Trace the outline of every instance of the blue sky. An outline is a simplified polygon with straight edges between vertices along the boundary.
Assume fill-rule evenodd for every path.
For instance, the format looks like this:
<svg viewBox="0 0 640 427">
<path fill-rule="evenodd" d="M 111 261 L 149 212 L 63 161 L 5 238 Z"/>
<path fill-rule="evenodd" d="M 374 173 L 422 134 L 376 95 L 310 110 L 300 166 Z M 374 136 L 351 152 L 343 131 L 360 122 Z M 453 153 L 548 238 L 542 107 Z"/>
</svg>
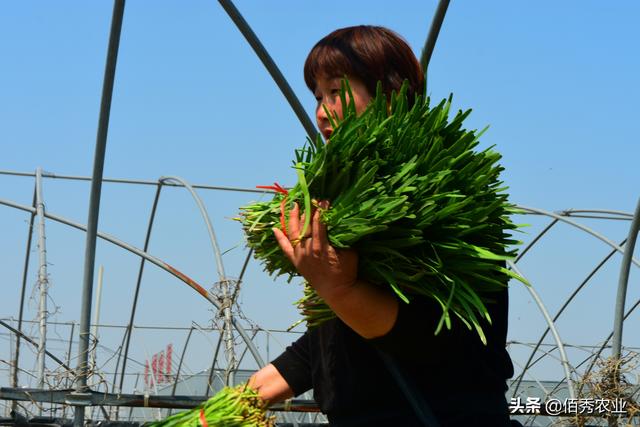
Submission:
<svg viewBox="0 0 640 427">
<path fill-rule="evenodd" d="M 640 59 L 637 53 L 639 3 L 630 1 L 451 2 L 429 69 L 429 94 L 436 100 L 453 93 L 456 108 L 474 108 L 467 125 L 473 129 L 490 125 L 481 145 L 494 145 L 503 154 L 504 176 L 513 202 L 553 211 L 571 208 L 599 208 L 633 212 L 639 193 L 637 129 Z M 148 2 L 130 0 L 126 5 L 105 163 L 105 176 L 153 180 L 164 175 L 178 175 L 192 182 L 252 188 L 277 181 L 288 186 L 296 179 L 290 166 L 294 149 L 302 145 L 306 135 L 274 83 L 216 1 Z M 0 20 L 0 169 L 33 172 L 37 166 L 58 174 L 90 176 L 112 2 L 50 1 L 6 3 Z M 319 3 L 238 1 L 236 5 L 261 39 L 311 115 L 315 102 L 303 83 L 302 64 L 312 44 L 335 28 L 364 23 L 388 26 L 403 35 L 419 56 L 437 2 L 387 1 L 323 2 Z M 520 264 L 553 313 L 607 250 L 605 246 L 567 227 L 558 227 Z M 208 286 L 216 280 L 215 266 L 204 226 L 188 193 L 170 188 L 163 194 L 150 251 Z M 208 324 L 211 317 L 208 304 L 192 291 L 155 268 L 147 268 L 137 324 L 175 325 Z M 78 320 L 84 235 L 48 221 L 48 254 L 52 304 L 59 306 L 57 321 Z M 578 298 L 559 324 L 564 341 L 580 344 L 600 343 L 610 329 L 620 259 L 619 255 L 595 278 L 591 288 Z M 100 229 L 141 248 L 154 188 L 104 184 Z M 298 318 L 292 303 L 300 293 L 296 284 L 275 284 L 252 262 L 241 296 L 245 315 L 266 328 L 284 328 Z M 26 230 L 26 215 L 0 206 L 0 279 L 4 286 L 0 317 L 16 317 Z M 100 242 L 97 263 L 106 266 L 102 319 L 110 323 L 126 323 L 138 263 L 135 257 Z M 228 275 L 238 275 L 245 253 L 239 226 L 231 220 L 240 206 L 255 199 L 254 195 L 202 191 L 221 245 Z M 48 211 L 86 223 L 89 184 L 47 179 L 44 188 Z M 535 341 L 545 326 L 524 288 L 515 284 L 511 292 L 510 339 Z M 185 334 L 141 333 L 132 354 L 140 360 L 171 342 L 180 347 Z M 0 175 L 0 198 L 31 204 L 33 180 Z M 211 343 L 202 334 L 187 359 L 193 372 L 207 367 Z M 584 222 L 618 242 L 627 235 L 628 222 Z M 635 313 L 625 327 L 625 344 L 638 346 L 639 315 Z M 516 218 L 531 225 L 520 237 L 528 242 L 546 223 L 539 218 Z M 635 302 L 640 296 L 637 272 L 632 271 L 628 301 Z M 559 374 L 555 361 L 538 372 L 546 380 Z M 120 343 L 120 332 L 104 336 L 104 344 L 115 349 Z M 36 269 L 32 262 L 29 296 L 33 289 Z M 520 361 L 525 353 L 517 347 L 511 354 Z M 28 316 L 35 316 L 35 299 L 28 308 Z"/>
</svg>

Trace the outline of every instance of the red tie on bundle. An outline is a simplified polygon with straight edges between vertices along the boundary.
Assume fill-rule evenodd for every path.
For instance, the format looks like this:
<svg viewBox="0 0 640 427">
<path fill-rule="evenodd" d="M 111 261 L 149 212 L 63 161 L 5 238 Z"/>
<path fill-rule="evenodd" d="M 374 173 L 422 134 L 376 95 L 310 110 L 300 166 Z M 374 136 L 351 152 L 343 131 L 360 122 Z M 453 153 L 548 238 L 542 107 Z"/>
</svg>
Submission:
<svg viewBox="0 0 640 427">
<path fill-rule="evenodd" d="M 280 206 L 281 212 L 280 221 L 283 234 L 288 237 L 286 229 L 285 216 L 285 207 L 287 199 L 288 191 L 281 186 L 277 182 L 272 186 L 256 186 L 256 188 L 270 190 L 274 191 L 278 193 L 284 194 L 286 196 L 282 200 Z"/>
<path fill-rule="evenodd" d="M 201 409 L 200 412 L 200 420 L 202 427 L 208 427 L 208 424 L 205 416 L 204 409 Z"/>
</svg>

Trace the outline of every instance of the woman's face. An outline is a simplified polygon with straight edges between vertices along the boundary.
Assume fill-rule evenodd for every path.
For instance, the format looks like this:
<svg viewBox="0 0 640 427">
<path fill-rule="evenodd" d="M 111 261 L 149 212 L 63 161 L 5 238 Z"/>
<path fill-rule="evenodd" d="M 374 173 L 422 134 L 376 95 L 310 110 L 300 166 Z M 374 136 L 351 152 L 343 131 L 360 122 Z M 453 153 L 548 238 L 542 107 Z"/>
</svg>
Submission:
<svg viewBox="0 0 640 427">
<path fill-rule="evenodd" d="M 336 113 L 341 119 L 343 115 L 341 100 L 340 101 L 341 82 L 342 78 L 338 77 L 334 78 L 327 78 L 321 77 L 316 80 L 316 86 L 314 95 L 317 101 L 316 112 L 316 117 L 318 128 L 327 141 L 333 131 L 323 105 L 324 105 L 331 114 Z M 349 76 L 348 80 L 353 97 L 351 101 L 355 104 L 356 113 L 360 113 L 364 111 L 372 98 L 365 86 L 360 80 Z M 349 103 L 349 98 L 347 94 L 347 100 Z"/>
</svg>

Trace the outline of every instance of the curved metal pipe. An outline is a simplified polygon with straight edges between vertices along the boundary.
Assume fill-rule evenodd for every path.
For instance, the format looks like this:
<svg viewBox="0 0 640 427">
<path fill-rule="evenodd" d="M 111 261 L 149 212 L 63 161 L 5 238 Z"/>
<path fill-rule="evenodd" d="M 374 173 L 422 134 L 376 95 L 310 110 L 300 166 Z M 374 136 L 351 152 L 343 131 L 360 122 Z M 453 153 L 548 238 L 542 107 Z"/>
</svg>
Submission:
<svg viewBox="0 0 640 427">
<path fill-rule="evenodd" d="M 229 281 L 227 280 L 221 255 L 214 230 L 209 216 L 205 206 L 201 199 L 193 187 L 185 180 L 179 177 L 169 176 L 160 178 L 160 182 L 170 181 L 174 181 L 183 185 L 191 194 L 198 207 L 205 222 L 213 250 L 216 263 L 219 280 L 222 290 L 222 311 L 224 316 L 225 351 L 227 358 L 227 366 L 225 378 L 226 385 L 234 385 L 234 371 L 236 368 L 236 360 L 233 335 L 232 330 L 232 316 L 231 307 L 234 301 L 229 299 Z"/>
<path fill-rule="evenodd" d="M 159 179 L 159 182 L 164 183 L 168 181 L 173 181 L 177 182 L 186 188 L 191 194 L 198 208 L 205 223 L 212 247 L 214 253 L 218 276 L 220 281 L 222 282 L 226 281 L 226 277 L 220 251 L 215 233 L 209 216 L 206 207 L 193 187 L 187 181 L 182 178 L 173 176 L 164 176 Z"/>
<path fill-rule="evenodd" d="M 614 249 L 594 268 L 568 298 L 553 318 L 554 323 L 558 319 L 571 302 L 594 275 L 616 252 Z M 532 363 L 533 358 L 544 339 L 550 330 L 548 327 L 541 336 L 525 365 L 525 370 L 534 365 L 538 361 Z M 518 390 L 524 374 L 524 370 L 518 377 L 516 386 L 514 390 L 514 395 Z M 619 243 L 621 247 L 626 241 L 626 239 Z"/>
<path fill-rule="evenodd" d="M 299 100 L 283 75 L 267 51 L 242 15 L 231 0 L 219 0 L 220 4 L 250 45 L 265 67 L 285 97 L 291 107 L 311 140 L 315 141 L 318 133 L 313 123 L 307 114 Z"/>
<path fill-rule="evenodd" d="M 613 242 L 604 236 L 589 228 L 576 222 L 554 213 L 539 209 L 526 207 L 522 206 L 516 206 L 520 209 L 525 210 L 554 218 L 571 225 L 588 233 L 610 246 L 622 254 L 624 254 L 624 250 Z M 640 267 L 640 261 L 634 258 L 630 261 L 637 266 Z"/>
<path fill-rule="evenodd" d="M 96 138 L 87 223 L 82 294 L 81 301 L 76 392 L 85 393 L 88 389 L 87 385 L 88 371 L 88 354 L 90 334 L 90 327 L 96 243 L 104 163 L 111 106 L 120 38 L 125 4 L 125 0 L 114 0 L 114 2 L 104 75 L 97 134 Z M 84 406 L 79 405 L 75 407 L 74 422 L 74 427 L 82 427 L 84 423 Z"/>
<path fill-rule="evenodd" d="M 587 214 L 569 214 L 564 216 L 573 218 L 594 219 L 602 220 L 623 221 L 630 221 L 630 218 L 615 216 L 611 215 L 611 216 L 598 215 L 594 214 L 591 215 Z"/>
<path fill-rule="evenodd" d="M 640 229 L 640 198 L 638 200 L 635 212 L 630 228 L 624 255 L 622 260 L 615 307 L 612 349 L 612 356 L 619 360 L 621 353 L 622 339 L 623 321 L 624 309 L 626 298 L 631 262 L 638 233 Z"/>
<path fill-rule="evenodd" d="M 554 323 L 541 299 L 538 295 L 533 286 L 525 286 L 538 306 L 551 330 L 555 341 L 559 351 L 567 382 L 571 399 L 575 397 L 575 389 L 570 373 L 571 369 L 566 354 L 563 343 L 556 328 Z M 525 277 L 513 262 L 509 260 L 507 263 L 512 270 L 525 279 Z"/>
<path fill-rule="evenodd" d="M 146 259 L 153 264 L 169 273 L 183 282 L 193 289 L 210 302 L 216 309 L 220 310 L 220 305 L 214 296 L 192 279 L 163 261 L 139 249 L 105 233 L 98 232 L 97 236 L 102 239 Z M 232 322 L 234 327 L 248 346 L 254 358 L 260 367 L 265 366 L 265 363 L 243 328 L 233 319 Z M 82 231 L 87 231 L 85 226 L 53 214 L 45 212 L 45 216 L 54 221 L 64 224 Z M 28 212 L 33 212 L 35 209 L 13 202 L 2 199 L 0 199 L 0 204 Z"/>
<path fill-rule="evenodd" d="M 447 9 L 449 5 L 450 0 L 440 0 L 434 14 L 429 32 L 420 56 L 420 62 L 423 72 L 426 76 L 428 67 L 442 24 L 444 20 Z"/>
<path fill-rule="evenodd" d="M 612 215 L 616 215 L 620 216 L 625 217 L 630 220 L 633 218 L 633 214 L 627 212 L 615 210 L 590 209 L 589 209 L 569 209 L 561 212 L 564 214 L 570 215 L 574 213 L 596 213 Z"/>
</svg>

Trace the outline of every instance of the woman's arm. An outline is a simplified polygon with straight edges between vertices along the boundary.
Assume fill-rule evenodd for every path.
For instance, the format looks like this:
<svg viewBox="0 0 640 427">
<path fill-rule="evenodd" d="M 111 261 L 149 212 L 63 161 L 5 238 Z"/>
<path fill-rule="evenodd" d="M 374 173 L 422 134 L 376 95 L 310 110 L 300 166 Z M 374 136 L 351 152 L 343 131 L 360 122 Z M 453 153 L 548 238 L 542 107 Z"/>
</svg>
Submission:
<svg viewBox="0 0 640 427">
<path fill-rule="evenodd" d="M 262 399 L 271 403 L 275 403 L 283 401 L 293 396 L 294 394 L 288 384 L 272 363 L 267 365 L 249 378 L 248 386 L 256 390 Z"/>
<path fill-rule="evenodd" d="M 380 337 L 388 333 L 393 327 L 396 321 L 399 307 L 397 298 L 387 290 L 376 287 L 365 281 L 357 280 L 353 285 L 345 289 L 337 289 L 330 287 L 317 292 L 343 322 L 361 336 L 368 339 Z"/>
<path fill-rule="evenodd" d="M 303 276 L 343 322 L 364 338 L 374 338 L 382 336 L 389 332 L 395 323 L 398 311 L 398 302 L 395 296 L 388 290 L 376 287 L 357 278 L 358 256 L 354 250 L 337 250 L 330 245 L 327 238 L 326 225 L 320 221 L 320 209 L 315 212 L 306 236 L 302 240 L 298 241 L 304 216 L 300 217 L 298 205 L 296 203 L 290 213 L 288 238 L 281 230 L 274 228 L 275 237 L 286 256 L 290 259 L 299 273 Z M 328 209 L 328 202 L 319 202 L 321 209 Z"/>
</svg>

